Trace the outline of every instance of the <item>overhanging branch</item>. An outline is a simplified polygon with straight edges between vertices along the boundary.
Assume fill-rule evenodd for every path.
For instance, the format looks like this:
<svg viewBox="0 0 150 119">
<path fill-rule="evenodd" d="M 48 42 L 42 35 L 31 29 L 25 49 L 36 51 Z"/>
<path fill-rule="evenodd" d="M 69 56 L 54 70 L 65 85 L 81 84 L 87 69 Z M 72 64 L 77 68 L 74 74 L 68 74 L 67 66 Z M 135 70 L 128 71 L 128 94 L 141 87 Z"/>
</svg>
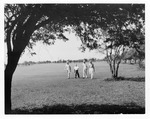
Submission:
<svg viewBox="0 0 150 119">
<path fill-rule="evenodd" d="M 7 50 L 8 54 L 12 51 L 11 44 L 11 40 L 10 42 L 11 38 L 10 40 L 11 32 L 9 29 L 7 32 L 6 40 L 7 46 Z"/>
<path fill-rule="evenodd" d="M 35 28 L 35 30 L 49 23 L 50 23 L 50 19 L 46 20 L 42 22 L 35 26 L 34 30 Z"/>
</svg>

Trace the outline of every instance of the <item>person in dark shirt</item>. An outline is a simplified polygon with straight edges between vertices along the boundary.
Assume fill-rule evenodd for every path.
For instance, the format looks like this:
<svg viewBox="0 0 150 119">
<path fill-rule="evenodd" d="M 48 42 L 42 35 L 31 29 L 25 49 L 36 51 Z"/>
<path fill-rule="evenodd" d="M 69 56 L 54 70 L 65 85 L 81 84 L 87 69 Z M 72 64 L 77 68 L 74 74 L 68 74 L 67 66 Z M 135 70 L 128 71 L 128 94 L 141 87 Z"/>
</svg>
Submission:
<svg viewBox="0 0 150 119">
<path fill-rule="evenodd" d="M 77 64 L 76 64 L 74 68 L 75 78 L 80 78 L 79 72 L 79 68 Z"/>
</svg>

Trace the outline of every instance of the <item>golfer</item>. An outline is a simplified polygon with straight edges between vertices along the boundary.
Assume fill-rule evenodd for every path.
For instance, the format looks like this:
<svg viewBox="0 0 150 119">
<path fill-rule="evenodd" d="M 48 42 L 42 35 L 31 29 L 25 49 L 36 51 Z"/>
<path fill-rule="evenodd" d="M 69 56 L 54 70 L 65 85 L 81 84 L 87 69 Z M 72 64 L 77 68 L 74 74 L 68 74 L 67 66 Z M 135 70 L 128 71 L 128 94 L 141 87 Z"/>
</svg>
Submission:
<svg viewBox="0 0 150 119">
<path fill-rule="evenodd" d="M 71 67 L 69 63 L 69 61 L 67 61 L 65 68 L 67 72 L 67 78 L 70 79 Z"/>
<path fill-rule="evenodd" d="M 95 68 L 93 63 L 92 62 L 91 60 L 89 63 L 89 73 L 92 80 L 94 77 Z"/>
<path fill-rule="evenodd" d="M 77 64 L 76 64 L 74 68 L 75 78 L 80 78 L 79 72 L 79 68 Z"/>
<path fill-rule="evenodd" d="M 83 78 L 87 78 L 88 67 L 85 60 L 83 60 Z"/>
</svg>

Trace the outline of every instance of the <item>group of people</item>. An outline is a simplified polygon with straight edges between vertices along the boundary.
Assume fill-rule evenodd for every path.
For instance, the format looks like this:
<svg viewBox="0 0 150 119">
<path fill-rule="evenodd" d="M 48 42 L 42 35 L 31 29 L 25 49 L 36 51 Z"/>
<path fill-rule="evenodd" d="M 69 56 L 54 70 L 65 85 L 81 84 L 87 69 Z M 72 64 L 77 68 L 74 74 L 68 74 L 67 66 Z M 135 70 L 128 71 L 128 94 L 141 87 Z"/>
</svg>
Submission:
<svg viewBox="0 0 150 119">
<path fill-rule="evenodd" d="M 95 69 L 94 65 L 91 60 L 89 63 L 89 65 L 86 64 L 86 60 L 83 60 L 83 78 L 88 78 L 88 72 L 89 70 L 90 78 L 93 79 L 94 77 L 94 75 Z M 67 78 L 70 79 L 71 69 L 71 67 L 68 60 L 65 67 L 65 68 L 67 72 Z M 79 66 L 76 64 L 74 67 L 74 74 L 75 78 L 80 78 L 79 70 Z"/>
</svg>

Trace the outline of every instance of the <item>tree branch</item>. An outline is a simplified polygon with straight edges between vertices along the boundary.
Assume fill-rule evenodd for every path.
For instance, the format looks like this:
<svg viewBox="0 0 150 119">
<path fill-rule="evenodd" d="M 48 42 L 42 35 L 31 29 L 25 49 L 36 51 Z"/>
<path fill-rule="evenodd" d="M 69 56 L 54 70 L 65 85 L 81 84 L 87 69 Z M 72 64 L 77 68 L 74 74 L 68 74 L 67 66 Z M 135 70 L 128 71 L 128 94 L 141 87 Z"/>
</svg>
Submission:
<svg viewBox="0 0 150 119">
<path fill-rule="evenodd" d="M 49 23 L 50 23 L 50 17 L 49 19 L 42 22 L 35 26 L 34 30 L 35 28 L 35 30 Z"/>
<path fill-rule="evenodd" d="M 7 46 L 7 52 L 8 54 L 12 51 L 10 38 L 11 34 L 11 31 L 9 30 L 8 29 L 6 38 Z"/>
</svg>

